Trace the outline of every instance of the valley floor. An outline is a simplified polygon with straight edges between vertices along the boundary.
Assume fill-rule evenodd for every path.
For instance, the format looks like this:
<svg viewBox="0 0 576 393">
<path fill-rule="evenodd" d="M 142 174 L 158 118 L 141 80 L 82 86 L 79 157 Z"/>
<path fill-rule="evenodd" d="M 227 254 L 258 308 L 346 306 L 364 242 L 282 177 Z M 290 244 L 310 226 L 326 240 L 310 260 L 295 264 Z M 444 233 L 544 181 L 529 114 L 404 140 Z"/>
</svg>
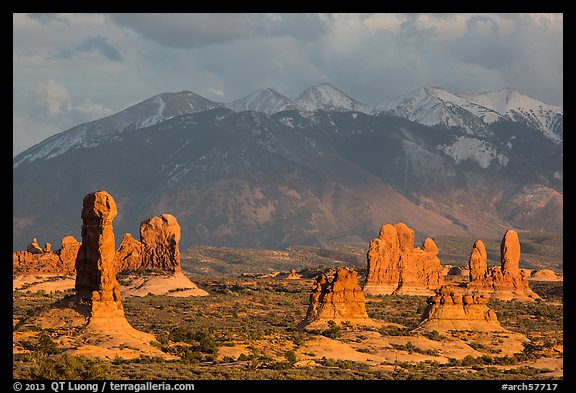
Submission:
<svg viewBox="0 0 576 393">
<path fill-rule="evenodd" d="M 68 355 L 65 342 L 59 342 L 54 331 L 14 330 L 13 378 L 39 379 L 204 380 L 208 379 L 231 380 L 249 379 L 292 380 L 300 379 L 313 380 L 354 379 L 379 380 L 449 380 L 458 379 L 481 380 L 554 380 L 563 378 L 563 357 L 562 282 L 531 282 L 531 286 L 545 300 L 532 303 L 511 302 L 491 300 L 489 306 L 495 311 L 502 326 L 511 331 L 525 335 L 530 341 L 524 344 L 501 333 L 492 334 L 467 332 L 455 332 L 444 334 L 410 332 L 418 323 L 426 302 L 426 296 L 368 296 L 366 306 L 369 317 L 384 324 L 381 329 L 349 330 L 338 327 L 314 331 L 301 331 L 295 328 L 306 314 L 313 278 L 288 280 L 279 276 L 274 277 L 208 278 L 204 276 L 189 275 L 192 281 L 208 292 L 210 296 L 184 297 L 149 295 L 142 297 L 125 296 L 123 302 L 126 318 L 134 328 L 154 334 L 157 340 L 154 344 L 162 351 L 177 356 L 178 360 L 144 357 L 128 360 L 118 358 L 102 360 Z M 14 327 L 32 310 L 62 298 L 67 292 L 28 292 L 14 290 Z"/>
</svg>

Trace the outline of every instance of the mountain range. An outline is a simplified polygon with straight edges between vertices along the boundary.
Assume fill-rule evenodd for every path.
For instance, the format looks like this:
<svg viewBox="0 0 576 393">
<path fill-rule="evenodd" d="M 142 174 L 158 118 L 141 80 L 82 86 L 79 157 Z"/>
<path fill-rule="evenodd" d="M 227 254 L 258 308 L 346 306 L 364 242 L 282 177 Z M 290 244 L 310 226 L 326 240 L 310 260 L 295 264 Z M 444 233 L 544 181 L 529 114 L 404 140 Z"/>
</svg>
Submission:
<svg viewBox="0 0 576 393">
<path fill-rule="evenodd" d="M 291 244 L 332 245 L 365 244 L 378 233 L 381 224 L 402 221 L 415 228 L 418 236 L 455 235 L 500 237 L 507 227 L 531 230 L 563 231 L 563 107 L 549 105 L 509 88 L 477 94 L 455 94 L 431 85 L 392 100 L 373 105 L 361 103 L 328 83 L 310 87 L 293 99 L 268 88 L 255 91 L 244 98 L 227 103 L 215 102 L 189 91 L 159 94 L 110 116 L 74 127 L 51 137 L 13 158 L 13 248 L 22 250 L 34 237 L 55 244 L 65 235 L 79 237 L 81 200 L 86 193 L 105 188 L 115 197 L 120 211 L 114 223 L 117 233 L 137 233 L 140 221 L 160 213 L 174 213 L 182 227 L 182 246 L 197 244 L 251 247 L 284 247 Z"/>
</svg>

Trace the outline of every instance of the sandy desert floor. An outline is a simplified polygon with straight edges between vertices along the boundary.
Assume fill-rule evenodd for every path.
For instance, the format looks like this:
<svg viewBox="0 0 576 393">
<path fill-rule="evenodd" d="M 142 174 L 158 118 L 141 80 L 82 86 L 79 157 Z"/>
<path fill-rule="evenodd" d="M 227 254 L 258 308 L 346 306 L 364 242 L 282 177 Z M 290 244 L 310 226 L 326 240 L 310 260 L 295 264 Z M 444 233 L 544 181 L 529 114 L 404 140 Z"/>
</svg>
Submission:
<svg viewBox="0 0 576 393">
<path fill-rule="evenodd" d="M 563 374 L 562 281 L 532 281 L 531 286 L 545 301 L 526 303 L 491 300 L 489 305 L 496 313 L 500 322 L 510 332 L 488 333 L 461 331 L 415 333 L 411 330 L 418 324 L 426 302 L 425 296 L 368 296 L 366 304 L 368 315 L 382 326 L 348 329 L 341 327 L 303 331 L 295 328 L 306 314 L 312 279 L 287 280 L 281 277 L 253 278 L 210 278 L 190 275 L 195 293 L 209 296 L 185 296 L 188 285 L 181 285 L 182 277 L 172 291 L 156 277 L 144 285 L 135 278 L 118 279 L 128 288 L 145 287 L 148 294 L 126 291 L 123 297 L 125 316 L 132 327 L 154 336 L 152 346 L 167 356 L 138 355 L 138 348 L 124 345 L 109 353 L 113 340 L 107 340 L 107 349 L 96 340 L 79 345 L 85 332 L 69 332 L 64 336 L 56 329 L 37 331 L 26 328 L 23 322 L 31 312 L 61 299 L 71 292 L 74 278 L 61 276 L 40 276 L 14 279 L 14 355 L 13 374 L 16 379 L 52 378 L 56 375 L 91 379 L 430 379 L 561 379 Z"/>
</svg>

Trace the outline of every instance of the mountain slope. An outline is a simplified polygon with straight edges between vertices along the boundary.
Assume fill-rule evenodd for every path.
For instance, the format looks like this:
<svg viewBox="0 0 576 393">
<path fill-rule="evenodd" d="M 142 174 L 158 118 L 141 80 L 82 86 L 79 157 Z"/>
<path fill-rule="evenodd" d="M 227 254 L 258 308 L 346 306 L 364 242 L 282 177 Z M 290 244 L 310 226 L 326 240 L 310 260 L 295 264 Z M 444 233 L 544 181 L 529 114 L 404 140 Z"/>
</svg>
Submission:
<svg viewBox="0 0 576 393">
<path fill-rule="evenodd" d="M 281 247 L 290 244 L 332 244 L 340 242 L 363 243 L 378 231 L 384 221 L 402 221 L 416 227 L 420 233 L 441 232 L 460 235 L 466 231 L 446 218 L 418 206 L 341 155 L 329 141 L 319 143 L 323 136 L 320 129 L 295 130 L 262 114 L 247 112 L 236 114 L 223 108 L 210 111 L 178 117 L 150 127 L 124 132 L 116 139 L 88 148 L 71 150 L 41 164 L 35 162 L 14 168 L 14 177 L 21 180 L 14 185 L 14 234 L 21 247 L 32 237 L 58 242 L 58 237 L 69 234 L 79 236 L 79 212 L 83 195 L 95 189 L 106 189 L 114 196 L 119 207 L 119 214 L 114 224 L 118 234 L 137 231 L 141 221 L 155 214 L 166 212 L 174 214 L 182 225 L 183 245 L 198 244 Z"/>
<path fill-rule="evenodd" d="M 223 105 L 223 106 L 236 112 L 247 111 L 247 110 L 261 112 L 268 114 L 272 114 L 286 110 L 298 109 L 298 107 L 288 98 L 271 89 L 267 88 L 258 90 L 247 96 L 238 100 Z"/>
<path fill-rule="evenodd" d="M 156 124 L 168 119 L 184 114 L 204 111 L 221 105 L 189 91 L 183 91 L 178 93 L 162 93 L 127 108 L 120 112 L 101 119 L 83 124 L 55 136 L 49 138 L 15 157 L 14 162 L 15 167 L 26 162 L 30 162 L 40 159 L 49 159 L 57 156 L 71 149 L 82 147 L 91 147 L 109 138 L 115 138 L 124 131 L 138 129 Z"/>
<path fill-rule="evenodd" d="M 495 111 L 459 97 L 438 87 L 428 86 L 389 101 L 376 105 L 373 110 L 374 113 L 384 113 L 409 119 L 420 124 L 431 126 L 460 127 L 469 133 L 476 134 L 486 129 L 485 124 L 495 122 L 501 117 Z"/>
<path fill-rule="evenodd" d="M 504 228 L 562 231 L 563 179 L 562 146 L 529 123 L 498 114 L 494 121 L 486 122 L 477 116 L 501 110 L 494 98 L 476 99 L 477 104 L 436 88 L 416 94 L 422 99 L 405 102 L 435 112 L 447 119 L 459 117 L 461 126 L 449 127 L 445 123 L 429 126 L 384 112 L 357 111 L 360 104 L 327 85 L 305 95 L 303 100 L 325 109 L 305 110 L 272 90 L 259 90 L 234 105 L 215 103 L 189 92 L 158 95 L 114 115 L 60 133 L 13 158 L 13 219 L 14 249 L 23 249 L 34 237 L 55 244 L 65 235 L 79 236 L 81 200 L 86 193 L 105 188 L 115 197 L 120 211 L 114 224 L 118 234 L 137 231 L 141 221 L 159 213 L 174 213 L 182 227 L 182 245 L 199 244 L 253 247 L 281 247 L 297 243 L 315 245 L 366 244 L 384 223 L 402 221 L 415 228 L 419 237 L 441 235 L 494 236 Z"/>
<path fill-rule="evenodd" d="M 522 123 L 530 126 L 540 131 L 547 137 L 557 143 L 561 143 L 563 136 L 563 108 L 560 106 L 549 105 L 509 88 L 505 88 L 474 95 L 468 95 L 460 94 L 459 96 L 469 101 L 493 110 L 499 114 L 513 121 Z"/>
</svg>

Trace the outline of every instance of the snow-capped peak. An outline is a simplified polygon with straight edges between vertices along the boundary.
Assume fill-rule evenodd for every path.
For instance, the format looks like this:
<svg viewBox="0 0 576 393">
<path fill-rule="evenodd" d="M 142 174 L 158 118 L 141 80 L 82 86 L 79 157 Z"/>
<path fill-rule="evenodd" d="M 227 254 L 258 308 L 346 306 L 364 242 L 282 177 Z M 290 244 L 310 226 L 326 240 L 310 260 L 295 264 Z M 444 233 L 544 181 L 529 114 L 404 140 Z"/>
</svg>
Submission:
<svg viewBox="0 0 576 393">
<path fill-rule="evenodd" d="M 359 111 L 363 112 L 367 111 L 368 105 L 359 102 L 333 86 L 327 83 L 323 83 L 309 88 L 299 95 L 294 101 L 295 104 L 309 111 L 321 110 L 338 111 Z"/>
<path fill-rule="evenodd" d="M 474 129 L 483 129 L 484 123 L 490 123 L 498 119 L 499 115 L 490 109 L 464 99 L 439 87 L 427 86 L 375 106 L 373 110 L 374 113 L 385 113 L 406 118 L 424 125 L 433 126 L 440 125 L 448 127 L 460 127 L 472 133 Z"/>
<path fill-rule="evenodd" d="M 471 95 L 467 94 L 459 94 L 459 96 L 467 100 L 489 108 L 503 115 L 512 110 L 539 110 L 540 108 L 560 113 L 564 111 L 562 106 L 555 106 L 546 104 L 527 95 L 521 93 L 516 90 L 509 88 L 500 89 Z"/>
<path fill-rule="evenodd" d="M 153 125 L 176 116 L 212 109 L 221 105 L 189 91 L 184 91 L 176 93 L 162 93 L 140 102 L 117 113 L 101 119 L 82 124 L 43 141 L 15 157 L 13 166 L 16 167 L 25 162 L 31 162 L 37 159 L 46 159 L 58 156 L 70 149 L 78 147 L 89 147 L 97 145 L 107 138 L 113 137 L 127 130 L 139 129 Z"/>
<path fill-rule="evenodd" d="M 488 108 L 513 121 L 526 124 L 538 130 L 556 143 L 560 143 L 563 136 L 563 106 L 550 105 L 510 88 L 504 88 L 473 95 L 468 95 L 460 94 L 459 96 L 469 101 Z"/>
<path fill-rule="evenodd" d="M 267 114 L 272 114 L 286 110 L 295 109 L 299 109 L 290 99 L 270 88 L 263 88 L 265 89 L 260 89 L 243 98 L 224 104 L 225 107 L 234 111 L 239 112 L 250 110 L 251 111 L 263 112 Z"/>
</svg>

